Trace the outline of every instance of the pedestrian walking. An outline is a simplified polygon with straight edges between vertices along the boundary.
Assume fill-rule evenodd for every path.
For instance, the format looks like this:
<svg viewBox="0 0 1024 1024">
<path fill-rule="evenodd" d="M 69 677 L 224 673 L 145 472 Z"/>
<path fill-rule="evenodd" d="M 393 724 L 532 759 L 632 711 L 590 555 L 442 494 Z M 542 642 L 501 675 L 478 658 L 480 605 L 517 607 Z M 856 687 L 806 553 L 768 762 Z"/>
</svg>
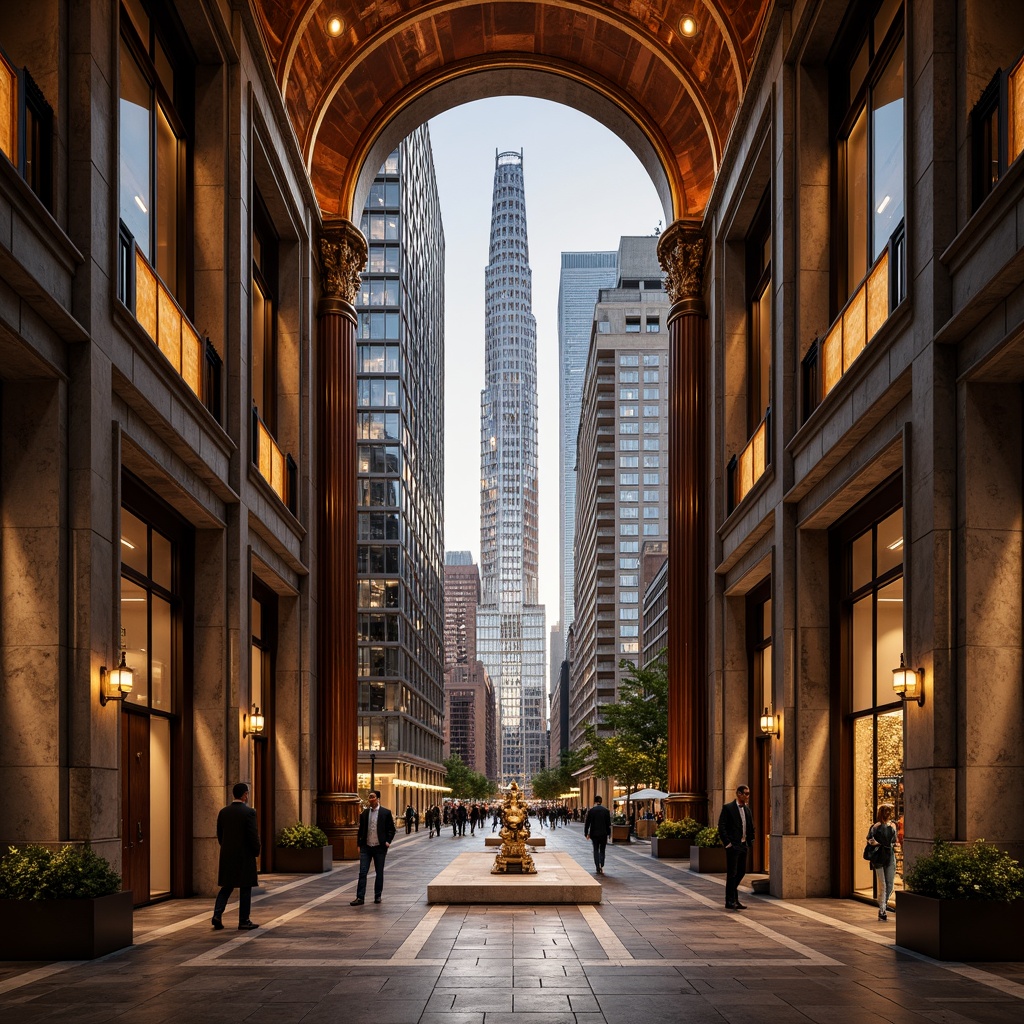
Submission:
<svg viewBox="0 0 1024 1024">
<path fill-rule="evenodd" d="M 258 882 L 256 858 L 259 854 L 261 847 L 255 810 L 248 805 L 250 792 L 248 784 L 240 782 L 233 786 L 233 801 L 219 811 L 217 822 L 217 836 L 220 847 L 218 871 L 218 883 L 221 887 L 216 897 L 211 926 L 216 930 L 223 930 L 222 916 L 233 888 L 239 889 L 239 930 L 252 930 L 259 926 L 250 920 L 251 890 Z"/>
<path fill-rule="evenodd" d="M 414 811 L 412 805 L 408 805 L 404 815 L 406 834 L 411 834 L 414 818 Z"/>
<path fill-rule="evenodd" d="M 878 907 L 878 919 L 886 922 L 888 903 L 894 890 L 895 867 L 895 847 L 897 839 L 896 829 L 891 823 L 892 809 L 890 805 L 884 804 L 877 807 L 876 818 L 867 835 L 867 845 L 871 848 L 870 863 L 875 872 L 877 883 Z"/>
<path fill-rule="evenodd" d="M 396 834 L 396 828 L 392 812 L 379 804 L 380 792 L 373 790 L 368 795 L 368 806 L 360 815 L 357 838 L 360 855 L 360 865 L 356 895 L 349 905 L 358 906 L 364 904 L 369 866 L 372 860 L 375 869 L 374 902 L 378 904 L 382 902 L 385 860 L 388 849 Z"/>
<path fill-rule="evenodd" d="M 726 909 L 742 910 L 747 909 L 738 898 L 738 886 L 745 874 L 747 851 L 753 847 L 754 827 L 753 815 L 748 805 L 750 790 L 745 784 L 736 788 L 736 799 L 725 804 L 721 811 L 718 824 L 719 835 L 726 850 L 727 865 L 725 899 Z"/>
<path fill-rule="evenodd" d="M 603 806 L 603 797 L 598 793 L 594 798 L 595 804 L 587 811 L 584 821 L 584 836 L 592 841 L 594 860 L 597 874 L 604 875 L 604 868 L 607 840 L 611 833 L 611 816 L 609 810 Z"/>
</svg>

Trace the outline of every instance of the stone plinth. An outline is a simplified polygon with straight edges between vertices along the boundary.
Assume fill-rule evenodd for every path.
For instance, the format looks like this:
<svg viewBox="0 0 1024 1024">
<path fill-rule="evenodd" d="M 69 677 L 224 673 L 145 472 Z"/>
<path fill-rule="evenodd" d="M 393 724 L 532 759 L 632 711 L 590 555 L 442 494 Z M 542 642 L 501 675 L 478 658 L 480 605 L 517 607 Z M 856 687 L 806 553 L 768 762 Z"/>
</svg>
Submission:
<svg viewBox="0 0 1024 1024">
<path fill-rule="evenodd" d="M 546 837 L 531 837 L 526 840 L 527 845 L 534 848 L 542 847 L 546 847 Z M 500 847 L 502 843 L 500 836 L 485 836 L 485 847 Z"/>
<path fill-rule="evenodd" d="M 536 874 L 491 874 L 492 860 L 483 852 L 460 854 L 426 886 L 429 904 L 594 904 L 602 902 L 602 886 L 567 853 L 547 852 L 542 860 L 536 863 Z"/>
</svg>

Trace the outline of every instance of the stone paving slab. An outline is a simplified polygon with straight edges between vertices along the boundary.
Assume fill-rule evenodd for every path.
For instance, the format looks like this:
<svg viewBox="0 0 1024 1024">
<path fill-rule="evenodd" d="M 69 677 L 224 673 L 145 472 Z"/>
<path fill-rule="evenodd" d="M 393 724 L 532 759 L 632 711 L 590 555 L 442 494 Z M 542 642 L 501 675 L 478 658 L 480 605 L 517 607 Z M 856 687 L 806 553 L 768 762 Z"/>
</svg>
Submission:
<svg viewBox="0 0 1024 1024">
<path fill-rule="evenodd" d="M 895 922 L 878 922 L 872 905 L 851 901 L 819 900 L 785 901 L 745 893 L 746 912 L 723 910 L 724 878 L 694 874 L 683 863 L 654 860 L 645 843 L 609 847 L 601 905 L 429 905 L 426 887 L 466 849 L 466 841 L 422 834 L 399 837 L 388 856 L 383 904 L 348 907 L 356 881 L 356 865 L 339 862 L 328 876 L 266 876 L 254 900 L 252 916 L 262 927 L 252 933 L 210 930 L 211 899 L 178 900 L 139 910 L 135 922 L 136 946 L 87 964 L 0 964 L 0 1024 L 102 1024 L 109 1021 L 162 1024 L 584 1024 L 1012 1024 L 1024 1021 L 1024 965 L 945 965 L 894 947 Z M 588 866 L 592 851 L 579 825 L 546 832 L 545 861 L 557 853 Z"/>
</svg>

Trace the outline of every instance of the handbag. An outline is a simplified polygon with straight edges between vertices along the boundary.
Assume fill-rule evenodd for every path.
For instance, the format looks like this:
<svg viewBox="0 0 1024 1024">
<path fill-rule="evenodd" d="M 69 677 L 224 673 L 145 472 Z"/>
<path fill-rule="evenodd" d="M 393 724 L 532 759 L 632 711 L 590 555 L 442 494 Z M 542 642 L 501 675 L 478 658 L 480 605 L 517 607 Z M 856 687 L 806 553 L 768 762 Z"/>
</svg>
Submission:
<svg viewBox="0 0 1024 1024">
<path fill-rule="evenodd" d="M 862 855 L 864 860 L 868 861 L 872 861 L 874 853 L 877 848 L 871 844 L 866 844 Z"/>
</svg>

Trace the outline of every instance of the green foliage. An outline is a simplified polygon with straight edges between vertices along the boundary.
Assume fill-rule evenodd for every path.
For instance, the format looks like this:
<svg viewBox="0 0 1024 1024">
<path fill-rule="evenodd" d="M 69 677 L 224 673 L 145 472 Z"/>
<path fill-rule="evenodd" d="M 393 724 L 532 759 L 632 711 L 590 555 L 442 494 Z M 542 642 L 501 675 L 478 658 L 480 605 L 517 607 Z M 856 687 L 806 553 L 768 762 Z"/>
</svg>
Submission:
<svg viewBox="0 0 1024 1024">
<path fill-rule="evenodd" d="M 447 773 L 445 783 L 450 789 L 450 797 L 461 800 L 480 800 L 489 798 L 497 792 L 497 786 L 485 776 L 472 770 L 462 759 L 460 755 L 456 752 L 443 761 Z"/>
<path fill-rule="evenodd" d="M 721 841 L 717 827 L 713 826 L 701 828 L 692 841 L 695 845 L 701 848 L 711 848 L 721 846 Z"/>
<path fill-rule="evenodd" d="M 612 824 L 615 825 L 626 825 L 627 821 L 626 816 L 622 813 L 616 813 L 611 816 Z"/>
<path fill-rule="evenodd" d="M 316 826 L 305 824 L 300 821 L 293 826 L 282 829 L 277 838 L 277 847 L 296 849 L 319 849 L 329 845 L 329 840 L 326 834 Z"/>
<path fill-rule="evenodd" d="M 935 898 L 989 900 L 1010 902 L 1024 897 L 1024 869 L 1008 854 L 980 839 L 969 845 L 955 845 L 936 839 L 932 854 L 920 857 L 904 877 L 907 891 Z"/>
<path fill-rule="evenodd" d="M 666 820 L 657 827 L 655 834 L 658 838 L 667 839 L 685 839 L 693 842 L 698 833 L 705 827 L 694 819 L 689 817 L 678 820 Z"/>
<path fill-rule="evenodd" d="M 106 860 L 88 849 L 65 846 L 53 851 L 40 845 L 31 845 L 23 848 L 9 847 L 7 853 L 0 862 L 0 898 L 24 900 L 81 899 L 105 896 L 121 891 L 121 877 Z"/>
<path fill-rule="evenodd" d="M 539 771 L 531 778 L 530 782 L 533 798 L 541 800 L 557 800 L 565 790 L 559 769 L 553 768 L 547 768 Z"/>
<path fill-rule="evenodd" d="M 585 728 L 586 740 L 594 756 L 593 770 L 596 777 L 613 776 L 630 790 L 649 785 L 664 789 L 667 785 L 668 685 L 665 651 L 648 667 L 640 669 L 633 662 L 623 659 L 619 665 L 628 673 L 619 686 L 618 699 L 615 703 L 600 705 L 601 730 L 593 726 Z M 601 735 L 608 729 L 612 730 L 612 735 Z"/>
</svg>

